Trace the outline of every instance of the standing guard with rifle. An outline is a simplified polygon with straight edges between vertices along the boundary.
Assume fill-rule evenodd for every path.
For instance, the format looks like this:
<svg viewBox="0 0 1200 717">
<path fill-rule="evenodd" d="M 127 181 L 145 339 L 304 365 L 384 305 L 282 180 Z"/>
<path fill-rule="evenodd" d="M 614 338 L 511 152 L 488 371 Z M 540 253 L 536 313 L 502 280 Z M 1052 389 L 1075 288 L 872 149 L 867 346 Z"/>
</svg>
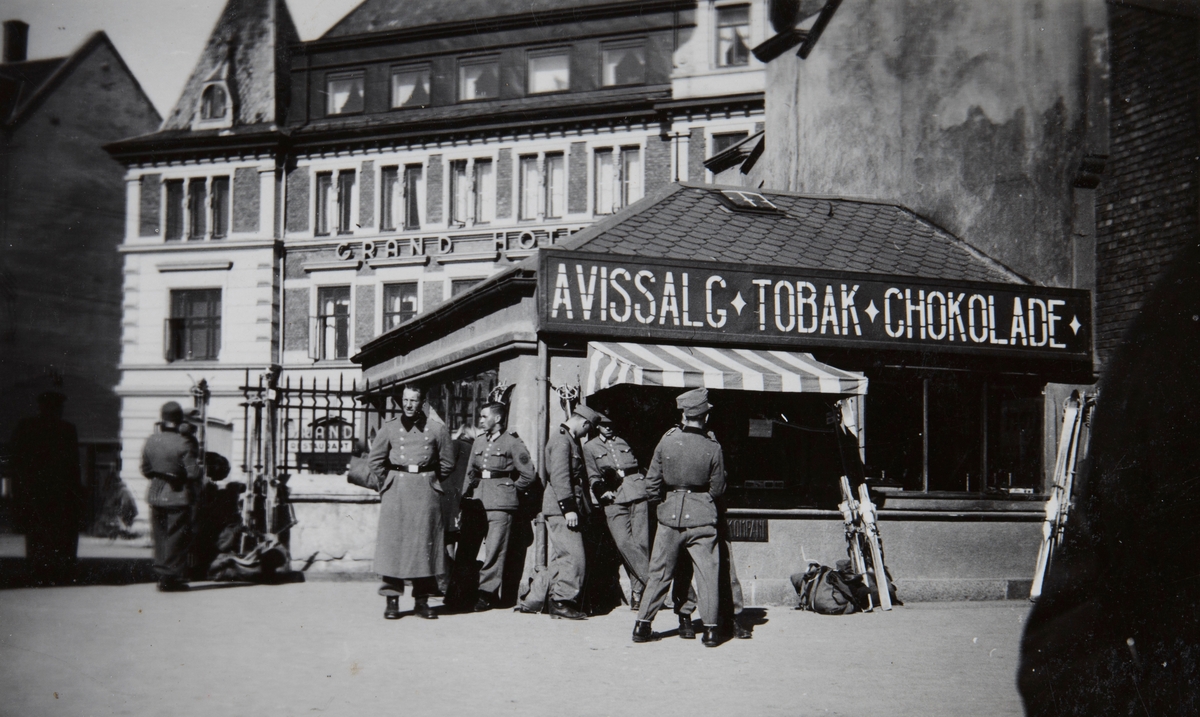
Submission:
<svg viewBox="0 0 1200 717">
<path fill-rule="evenodd" d="M 161 411 L 161 431 L 148 437 L 142 452 L 141 473 L 151 480 L 147 498 L 152 513 L 151 518 L 154 547 L 154 568 L 158 578 L 158 589 L 163 592 L 187 591 L 188 557 L 191 549 L 193 504 L 195 499 L 195 486 L 202 478 L 204 470 L 196 440 L 179 432 L 184 419 L 182 407 L 173 400 L 163 405 Z"/>
</svg>

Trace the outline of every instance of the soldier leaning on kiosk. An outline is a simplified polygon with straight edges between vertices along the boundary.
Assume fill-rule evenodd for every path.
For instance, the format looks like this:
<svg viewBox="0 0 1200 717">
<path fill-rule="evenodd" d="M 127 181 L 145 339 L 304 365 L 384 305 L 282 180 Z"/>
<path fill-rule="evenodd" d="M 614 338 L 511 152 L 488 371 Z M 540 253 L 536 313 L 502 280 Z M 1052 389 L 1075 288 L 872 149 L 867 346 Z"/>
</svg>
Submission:
<svg viewBox="0 0 1200 717">
<path fill-rule="evenodd" d="M 154 566 L 160 591 L 167 592 L 187 590 L 188 557 L 192 540 L 192 507 L 196 496 L 195 484 L 201 480 L 204 470 L 195 438 L 180 431 L 184 417 L 181 405 L 173 401 L 162 405 L 160 431 L 147 439 L 142 453 L 141 473 L 151 480 L 146 502 L 150 505 L 154 553 Z"/>
<path fill-rule="evenodd" d="M 622 438 L 616 435 L 610 417 L 600 414 L 597 429 L 600 437 L 583 445 L 582 450 L 592 493 L 603 507 L 609 531 L 626 567 L 630 580 L 630 607 L 636 611 L 640 606 L 648 574 L 651 537 L 651 523 L 645 477 L 628 443 Z"/>
<path fill-rule="evenodd" d="M 383 580 L 378 593 L 387 598 L 385 619 L 399 619 L 399 596 L 403 594 L 405 579 L 412 583 L 415 614 L 427 619 L 437 619 L 437 613 L 428 604 L 428 597 L 437 594 L 437 576 L 446 572 L 441 481 L 452 472 L 455 464 L 455 449 L 445 425 L 429 419 L 422 409 L 424 395 L 420 389 L 407 385 L 402 392 L 401 415 L 383 423 L 370 450 L 368 461 L 381 486 L 380 513 L 374 567 Z"/>
<path fill-rule="evenodd" d="M 471 451 L 463 503 L 463 523 L 458 555 L 464 560 L 473 561 L 482 541 L 486 544 L 486 551 L 479 577 L 479 591 L 473 610 L 479 612 L 491 609 L 498 601 L 514 516 L 520 505 L 520 494 L 530 487 L 535 479 L 531 457 L 523 441 L 514 433 L 506 433 L 506 405 L 492 401 L 481 408 L 480 425 L 482 432 L 476 439 Z"/>
<path fill-rule="evenodd" d="M 586 473 L 578 439 L 589 431 L 599 420 L 599 414 L 583 405 L 576 407 L 572 415 L 547 440 L 544 461 L 546 480 L 543 505 L 551 547 L 551 557 L 548 567 L 550 575 L 550 613 L 553 618 L 585 619 L 586 615 L 578 608 L 585 575 L 585 557 L 583 540 L 580 531 L 580 508 L 574 490 L 586 483 Z"/>
<path fill-rule="evenodd" d="M 633 632 L 633 642 L 646 642 L 652 639 L 651 623 L 665 602 L 681 551 L 688 550 L 695 572 L 698 603 L 704 625 L 703 645 L 714 648 L 718 643 L 717 631 L 719 610 L 719 557 L 717 543 L 717 510 L 715 500 L 724 493 L 726 476 L 721 446 L 704 431 L 710 407 L 706 389 L 700 388 L 686 392 L 677 397 L 677 405 L 682 413 L 684 427 L 670 429 L 659 442 L 646 475 L 648 492 L 652 499 L 662 499 L 657 509 L 658 527 L 651 556 L 648 584 Z"/>
</svg>

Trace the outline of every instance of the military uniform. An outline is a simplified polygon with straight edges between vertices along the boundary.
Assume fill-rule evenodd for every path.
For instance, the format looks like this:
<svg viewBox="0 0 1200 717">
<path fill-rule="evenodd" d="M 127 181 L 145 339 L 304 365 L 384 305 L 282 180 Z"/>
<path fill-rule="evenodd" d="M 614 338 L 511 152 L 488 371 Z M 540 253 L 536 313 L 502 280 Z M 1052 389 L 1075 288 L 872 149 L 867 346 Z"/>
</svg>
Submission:
<svg viewBox="0 0 1200 717">
<path fill-rule="evenodd" d="M 161 589 L 171 589 L 186 583 L 192 535 L 192 505 L 195 501 L 196 485 L 203 476 L 204 468 L 199 455 L 199 446 L 194 438 L 180 434 L 173 426 L 178 425 L 168 403 L 163 410 L 164 423 L 162 432 L 150 436 L 144 445 L 141 461 L 141 473 L 151 481 L 146 500 L 150 506 L 154 549 L 154 567 Z M 182 421 L 182 410 L 179 408 L 177 417 Z"/>
<path fill-rule="evenodd" d="M 486 543 L 486 551 L 479 578 L 479 590 L 490 598 L 497 596 L 501 586 L 514 514 L 519 506 L 519 494 L 529 488 L 535 479 L 531 457 L 523 441 L 514 433 L 498 432 L 492 435 L 484 435 L 477 437 L 471 450 L 467 475 L 467 486 L 463 503 L 464 516 L 463 533 L 459 548 L 463 560 L 473 560 L 482 541 Z M 485 514 L 486 526 L 482 525 L 481 514 Z M 482 534 L 485 527 L 486 537 Z"/>
<path fill-rule="evenodd" d="M 598 437 L 585 444 L 582 451 L 592 493 L 599 500 L 600 496 L 610 491 L 616 494 L 613 503 L 603 506 L 609 531 L 626 567 L 631 582 L 631 602 L 638 603 L 643 593 L 649 570 L 649 557 L 651 540 L 648 496 L 645 477 L 628 443 L 620 437 L 615 436 L 608 440 Z"/>
<path fill-rule="evenodd" d="M 699 608 L 706 627 L 715 627 L 718 620 L 719 591 L 718 586 L 719 560 L 717 544 L 717 509 L 714 499 L 724 494 L 726 477 L 721 446 L 701 428 L 671 428 L 659 442 L 646 475 L 647 488 L 651 496 L 663 500 L 657 509 L 658 527 L 651 557 L 646 595 L 638 615 L 638 621 L 650 622 L 664 604 L 681 549 L 686 548 L 691 558 L 696 577 Z"/>
<path fill-rule="evenodd" d="M 548 567 L 550 575 L 549 598 L 560 603 L 575 604 L 580 596 L 585 576 L 585 555 L 582 535 L 578 530 L 568 527 L 564 515 L 569 512 L 582 513 L 575 492 L 586 483 L 586 471 L 579 443 L 565 423 L 551 434 L 546 444 L 544 462 L 546 489 L 544 493 L 542 511 L 546 519 L 551 551 Z M 598 421 L 598 414 L 584 406 L 579 406 L 575 412 L 591 422 Z"/>
<path fill-rule="evenodd" d="M 379 478 L 381 499 L 374 569 L 384 579 L 378 593 L 387 596 L 397 596 L 403 593 L 403 579 L 413 580 L 413 597 L 422 598 L 437 593 L 436 576 L 446 573 L 446 563 L 441 481 L 451 473 L 455 464 L 455 449 L 446 427 L 440 422 L 430 420 L 419 410 L 411 420 L 402 415 L 384 422 L 371 447 L 368 458 L 371 469 Z"/>
</svg>

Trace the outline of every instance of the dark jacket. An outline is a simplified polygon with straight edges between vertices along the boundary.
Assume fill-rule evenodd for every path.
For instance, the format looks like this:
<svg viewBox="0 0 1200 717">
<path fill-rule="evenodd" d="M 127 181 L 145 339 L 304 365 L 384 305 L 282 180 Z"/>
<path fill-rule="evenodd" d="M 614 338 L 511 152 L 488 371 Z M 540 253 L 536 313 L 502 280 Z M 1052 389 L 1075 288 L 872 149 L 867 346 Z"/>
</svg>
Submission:
<svg viewBox="0 0 1200 717">
<path fill-rule="evenodd" d="M 544 468 L 546 489 L 543 498 L 542 513 L 547 516 L 560 516 L 567 512 L 582 512 L 575 495 L 576 488 L 583 486 L 586 480 L 586 472 L 579 443 L 566 426 L 562 425 L 550 435 L 545 448 Z"/>
<path fill-rule="evenodd" d="M 715 438 L 700 429 L 674 427 L 665 434 L 656 448 L 646 476 L 647 489 L 652 499 L 663 500 L 656 511 L 660 524 L 671 527 L 684 528 L 717 524 L 717 511 L 714 499 L 723 495 L 726 485 L 722 448 Z"/>
<path fill-rule="evenodd" d="M 142 475 L 151 479 L 147 500 L 150 506 L 158 508 L 182 508 L 191 505 L 195 498 L 195 484 L 203 477 L 204 469 L 199 457 L 199 449 L 195 438 L 182 435 L 175 430 L 165 429 L 148 438 L 142 451 L 141 468 Z"/>
<path fill-rule="evenodd" d="M 81 484 L 77 436 L 75 427 L 69 422 L 49 416 L 38 416 L 23 420 L 15 427 L 11 440 L 14 508 L 21 528 L 28 528 L 31 521 L 57 526 L 66 531 L 77 530 L 83 507 L 83 489 Z"/>
</svg>

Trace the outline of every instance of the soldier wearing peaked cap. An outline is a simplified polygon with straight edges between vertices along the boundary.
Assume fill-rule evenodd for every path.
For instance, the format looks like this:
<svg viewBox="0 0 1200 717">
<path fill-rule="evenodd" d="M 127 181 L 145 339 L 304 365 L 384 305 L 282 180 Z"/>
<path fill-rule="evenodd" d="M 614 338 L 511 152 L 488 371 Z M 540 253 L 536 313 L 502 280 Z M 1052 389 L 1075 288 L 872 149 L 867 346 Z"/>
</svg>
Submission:
<svg viewBox="0 0 1200 717">
<path fill-rule="evenodd" d="M 585 575 L 585 557 L 583 540 L 580 532 L 579 513 L 581 509 L 575 491 L 586 483 L 586 471 L 578 439 L 599 423 L 599 413 L 581 404 L 556 431 L 552 431 L 545 448 L 544 467 L 546 489 L 544 493 L 542 511 L 545 516 L 551 545 L 551 557 L 548 567 L 550 574 L 550 613 L 553 618 L 585 619 L 586 615 L 578 608 Z"/>
<path fill-rule="evenodd" d="M 651 556 L 648 584 L 633 632 L 634 643 L 652 640 L 651 623 L 663 605 L 681 552 L 686 549 L 691 559 L 696 577 L 698 602 L 704 625 L 703 644 L 708 647 L 716 647 L 719 598 L 719 556 L 717 542 L 717 508 L 714 499 L 724 494 L 726 482 L 723 453 L 720 445 L 704 431 L 710 408 L 706 388 L 686 392 L 677 397 L 677 405 L 682 412 L 683 429 L 673 428 L 665 434 L 656 448 L 646 476 L 647 487 L 650 497 L 662 500 L 657 509 L 658 528 Z"/>
<path fill-rule="evenodd" d="M 645 476 L 628 443 L 615 433 L 611 419 L 601 414 L 598 429 L 599 437 L 586 443 L 582 448 L 592 493 L 603 507 L 609 531 L 626 567 L 630 580 L 630 604 L 633 610 L 639 609 L 649 569 L 651 527 Z"/>
<path fill-rule="evenodd" d="M 459 547 L 463 560 L 473 561 L 481 543 L 486 544 L 486 552 L 479 576 L 479 593 L 473 609 L 477 612 L 494 607 L 499 595 L 514 516 L 520 505 L 519 494 L 527 490 L 535 480 L 533 463 L 524 442 L 514 433 L 505 432 L 507 406 L 499 402 L 492 402 L 482 406 L 479 425 L 481 432 L 471 449 L 463 505 L 463 534 Z"/>
</svg>

